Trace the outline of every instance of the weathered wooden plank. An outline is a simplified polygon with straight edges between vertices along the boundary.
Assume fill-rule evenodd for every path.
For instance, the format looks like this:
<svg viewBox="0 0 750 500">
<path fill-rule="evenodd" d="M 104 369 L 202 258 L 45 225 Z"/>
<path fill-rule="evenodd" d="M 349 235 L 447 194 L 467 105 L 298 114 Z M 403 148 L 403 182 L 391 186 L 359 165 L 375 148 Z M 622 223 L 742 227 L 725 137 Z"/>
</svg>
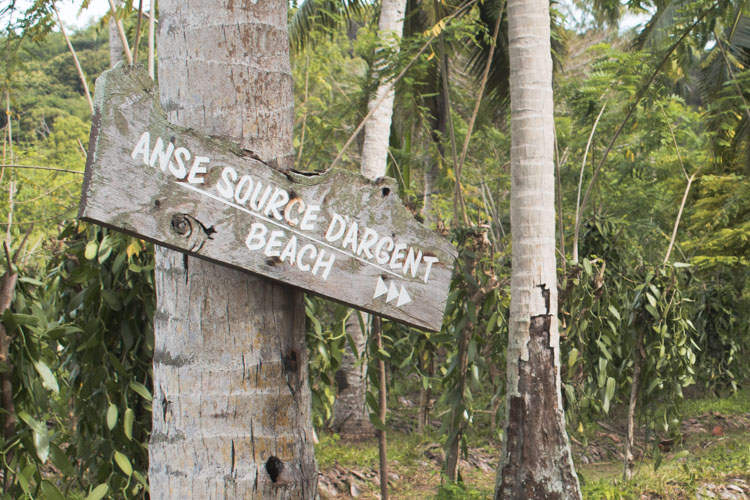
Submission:
<svg viewBox="0 0 750 500">
<path fill-rule="evenodd" d="M 456 252 L 450 243 L 415 220 L 397 197 L 397 186 L 391 178 L 371 182 L 358 174 L 335 169 L 318 174 L 280 171 L 233 143 L 169 124 L 159 102 L 156 86 L 142 69 L 119 65 L 97 79 L 94 123 L 92 129 L 79 217 L 142 237 L 162 245 L 285 283 L 366 311 L 429 330 L 440 329 Z"/>
</svg>

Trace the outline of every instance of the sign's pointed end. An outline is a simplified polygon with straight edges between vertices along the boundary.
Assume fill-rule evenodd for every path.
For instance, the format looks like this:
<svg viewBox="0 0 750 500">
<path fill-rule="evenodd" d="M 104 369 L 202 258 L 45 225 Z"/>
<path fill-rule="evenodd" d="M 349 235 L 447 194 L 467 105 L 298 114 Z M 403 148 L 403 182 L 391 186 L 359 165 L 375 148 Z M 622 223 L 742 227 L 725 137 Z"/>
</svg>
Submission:
<svg viewBox="0 0 750 500">
<path fill-rule="evenodd" d="M 388 292 L 388 288 L 382 278 L 383 277 L 378 277 L 378 281 L 376 287 L 375 293 L 372 299 L 380 297 Z"/>
<path fill-rule="evenodd" d="M 401 288 L 398 299 L 397 303 L 397 307 L 401 307 L 401 306 L 411 302 L 412 300 L 408 293 L 407 292 L 405 287 L 401 285 Z"/>
<path fill-rule="evenodd" d="M 398 288 L 397 287 L 394 282 L 391 282 L 386 299 L 386 303 L 390 302 L 391 301 L 396 298 L 399 294 Z"/>
</svg>

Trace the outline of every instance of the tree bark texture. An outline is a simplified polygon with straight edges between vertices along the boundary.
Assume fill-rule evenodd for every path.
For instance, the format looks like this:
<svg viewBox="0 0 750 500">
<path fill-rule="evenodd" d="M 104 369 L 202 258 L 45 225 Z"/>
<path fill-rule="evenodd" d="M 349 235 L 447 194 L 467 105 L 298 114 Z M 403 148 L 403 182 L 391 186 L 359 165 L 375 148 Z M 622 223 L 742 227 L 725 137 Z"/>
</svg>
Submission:
<svg viewBox="0 0 750 500">
<path fill-rule="evenodd" d="M 157 248 L 157 313 L 155 319 L 153 429 L 149 449 L 151 498 L 163 499 L 316 498 L 317 478 L 314 456 L 304 328 L 305 316 L 301 292 L 169 250 Z M 160 97 L 171 122 L 239 142 L 262 159 L 284 168 L 291 166 L 293 99 L 286 26 L 287 5 L 282 2 L 228 2 L 163 0 L 160 4 L 159 53 Z"/>
<path fill-rule="evenodd" d="M 385 96 L 382 102 L 369 118 L 364 130 L 364 141 L 362 151 L 362 158 L 361 173 L 371 180 L 385 175 L 395 92 L 393 88 L 389 88 L 388 82 L 381 80 L 376 92 L 368 102 L 368 113 Z M 406 4 L 405 0 L 383 0 L 379 20 L 378 28 L 381 39 L 383 39 L 396 50 L 403 31 L 404 16 Z M 376 66 L 374 75 L 382 77 L 380 68 Z M 376 65 L 383 65 L 376 58 Z"/>
<path fill-rule="evenodd" d="M 573 465 L 565 425 L 560 387 L 555 244 L 554 177 L 554 135 L 549 6 L 548 0 L 508 0 L 511 98 L 511 184 L 512 267 L 509 344 L 507 354 L 507 379 L 506 418 L 501 460 L 498 467 L 495 499 L 559 499 L 582 498 Z"/>
<path fill-rule="evenodd" d="M 0 321 L 0 361 L 5 362 L 8 370 L 0 374 L 0 389 L 2 393 L 1 403 L 4 411 L 2 433 L 5 443 L 11 443 L 16 433 L 16 413 L 13 396 L 12 372 L 14 368 L 9 355 L 12 339 L 6 332 L 4 325 Z M 10 308 L 12 301 L 18 277 L 18 273 L 13 270 L 9 261 L 8 268 L 0 280 L 0 315 Z M 3 491 L 7 491 L 9 484 L 6 467 L 3 479 Z M 12 450 L 3 450 L 8 464 L 12 461 L 13 454 Z"/>
<path fill-rule="evenodd" d="M 369 414 L 365 402 L 365 398 L 367 387 L 367 363 L 358 360 L 365 354 L 367 339 L 360 325 L 360 316 L 364 325 L 366 325 L 370 315 L 354 311 L 349 316 L 346 323 L 346 330 L 357 350 L 356 357 L 350 349 L 346 348 L 342 355 L 341 367 L 335 375 L 337 394 L 333 409 L 333 429 L 345 440 L 357 441 L 372 438 L 375 430 L 369 419 Z"/>
<path fill-rule="evenodd" d="M 114 16 L 110 15 L 108 26 L 109 34 L 110 67 L 113 67 L 123 59 L 123 45 L 119 34 L 116 20 Z"/>
</svg>

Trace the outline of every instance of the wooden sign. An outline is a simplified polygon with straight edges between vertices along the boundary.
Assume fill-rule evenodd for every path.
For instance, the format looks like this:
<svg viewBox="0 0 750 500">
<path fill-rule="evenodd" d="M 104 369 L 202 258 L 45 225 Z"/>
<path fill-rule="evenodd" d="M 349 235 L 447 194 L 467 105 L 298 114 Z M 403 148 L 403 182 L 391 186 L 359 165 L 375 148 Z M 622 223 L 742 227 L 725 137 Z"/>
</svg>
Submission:
<svg viewBox="0 0 750 500">
<path fill-rule="evenodd" d="M 79 215 L 82 219 L 108 226 L 183 252 L 292 285 L 339 302 L 424 329 L 440 330 L 456 253 L 451 243 L 416 221 L 397 197 L 397 186 L 391 178 L 372 182 L 357 174 L 335 169 L 320 173 L 280 171 L 241 150 L 237 144 L 169 124 L 160 104 L 155 84 L 142 69 L 121 65 L 103 74 L 96 82 L 95 109 Z"/>
</svg>

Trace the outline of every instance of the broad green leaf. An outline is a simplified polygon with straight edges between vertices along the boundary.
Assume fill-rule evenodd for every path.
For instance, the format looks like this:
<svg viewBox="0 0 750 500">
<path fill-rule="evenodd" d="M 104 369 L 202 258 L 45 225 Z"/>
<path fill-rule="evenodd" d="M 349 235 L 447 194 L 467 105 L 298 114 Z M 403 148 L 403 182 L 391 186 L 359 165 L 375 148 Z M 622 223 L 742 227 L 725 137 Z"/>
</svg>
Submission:
<svg viewBox="0 0 750 500">
<path fill-rule="evenodd" d="M 620 315 L 618 311 L 614 306 L 615 305 L 609 305 L 608 309 L 612 314 L 618 321 L 621 319 Z"/>
<path fill-rule="evenodd" d="M 34 445 L 37 452 L 38 457 L 42 463 L 46 462 L 49 455 L 49 435 L 47 429 L 46 424 L 37 420 L 26 412 L 22 411 L 18 413 L 19 418 L 27 424 L 32 429 Z"/>
<path fill-rule="evenodd" d="M 87 260 L 92 260 L 97 257 L 98 245 L 96 241 L 89 241 L 86 246 L 84 255 Z"/>
<path fill-rule="evenodd" d="M 142 383 L 136 382 L 131 382 L 129 385 L 131 389 L 140 395 L 149 402 L 152 401 L 152 396 L 150 392 Z"/>
<path fill-rule="evenodd" d="M 123 422 L 123 427 L 125 435 L 128 440 L 132 440 L 132 434 L 134 419 L 134 413 L 131 408 L 127 408 L 124 415 Z"/>
<path fill-rule="evenodd" d="M 41 488 L 43 493 L 46 500 L 65 500 L 64 496 L 56 486 L 52 483 L 46 480 L 41 480 Z"/>
<path fill-rule="evenodd" d="M 605 395 L 603 406 L 605 413 L 608 413 L 611 400 L 615 393 L 616 386 L 616 382 L 614 378 L 608 377 L 606 384 Z"/>
<path fill-rule="evenodd" d="M 29 464 L 16 476 L 20 485 L 24 492 L 31 496 L 31 492 L 29 484 L 32 476 L 36 470 L 34 463 Z"/>
<path fill-rule="evenodd" d="M 572 348 L 569 354 L 568 360 L 567 362 L 568 366 L 568 370 L 571 371 L 577 360 L 579 353 L 579 352 L 576 348 Z"/>
<path fill-rule="evenodd" d="M 106 417 L 106 424 L 108 429 L 111 430 L 116 426 L 118 415 L 118 410 L 117 406 L 110 402 Z"/>
<path fill-rule="evenodd" d="M 645 306 L 645 308 L 651 315 L 654 319 L 658 321 L 660 318 L 659 312 L 652 306 L 649 304 Z"/>
<path fill-rule="evenodd" d="M 488 320 L 485 334 L 486 332 L 486 337 L 489 338 L 489 337 L 492 332 L 498 325 L 497 326 L 497 321 L 498 311 L 494 311 L 491 316 L 489 322 Z"/>
<path fill-rule="evenodd" d="M 34 365 L 38 373 L 39 373 L 43 380 L 42 385 L 49 390 L 53 391 L 55 394 L 59 393 L 59 386 L 57 381 L 54 375 L 48 366 L 42 360 L 38 360 L 33 362 Z"/>
<path fill-rule="evenodd" d="M 115 462 L 125 475 L 131 476 L 133 471 L 132 466 L 127 456 L 122 453 L 118 451 L 114 451 L 114 456 Z"/>
<path fill-rule="evenodd" d="M 589 259 L 585 258 L 582 260 L 583 266 L 587 275 L 591 275 L 592 273 L 592 268 Z"/>
<path fill-rule="evenodd" d="M 480 385 L 479 370 L 479 368 L 477 364 L 472 364 L 471 371 L 473 382 L 478 386 Z"/>
<path fill-rule="evenodd" d="M 647 291 L 646 296 L 648 301 L 652 307 L 656 307 L 657 303 L 656 299 L 649 293 Z"/>
<path fill-rule="evenodd" d="M 589 322 L 587 319 L 582 319 L 584 320 L 581 320 L 579 328 L 578 327 L 579 331 L 583 332 L 585 331 L 587 327 Z"/>
<path fill-rule="evenodd" d="M 575 395 L 575 391 L 572 385 L 568 384 L 564 384 L 564 388 L 568 402 L 570 405 L 574 405 L 574 404 L 576 400 Z"/>
<path fill-rule="evenodd" d="M 37 452 L 37 455 L 42 463 L 46 462 L 49 455 L 49 435 L 45 426 L 43 430 L 34 430 L 33 435 L 35 448 Z"/>
<path fill-rule="evenodd" d="M 133 472 L 133 476 L 139 483 L 145 487 L 148 492 L 148 484 L 147 480 L 138 470 L 134 470 Z"/>
<path fill-rule="evenodd" d="M 100 500 L 105 497 L 108 492 L 109 488 L 108 484 L 100 484 L 89 493 L 85 500 Z"/>
<path fill-rule="evenodd" d="M 374 427 L 378 430 L 386 432 L 386 427 L 377 415 L 370 413 L 369 418 Z"/>
<path fill-rule="evenodd" d="M 367 391 L 365 396 L 367 404 L 371 410 L 371 411 L 376 412 L 378 411 L 379 405 L 378 401 L 372 393 L 373 392 Z"/>
<path fill-rule="evenodd" d="M 657 447 L 654 452 L 654 465 L 653 467 L 654 471 L 658 470 L 662 462 L 663 458 L 663 456 L 660 451 L 658 447 Z"/>
<path fill-rule="evenodd" d="M 50 453 L 50 458 L 53 464 L 64 474 L 68 476 L 75 476 L 76 472 L 66 454 L 55 444 L 51 443 L 49 447 Z"/>
<path fill-rule="evenodd" d="M 30 314 L 12 313 L 11 314 L 9 309 L 8 311 L 17 325 L 30 326 L 37 326 L 39 323 L 38 318 Z"/>
</svg>

